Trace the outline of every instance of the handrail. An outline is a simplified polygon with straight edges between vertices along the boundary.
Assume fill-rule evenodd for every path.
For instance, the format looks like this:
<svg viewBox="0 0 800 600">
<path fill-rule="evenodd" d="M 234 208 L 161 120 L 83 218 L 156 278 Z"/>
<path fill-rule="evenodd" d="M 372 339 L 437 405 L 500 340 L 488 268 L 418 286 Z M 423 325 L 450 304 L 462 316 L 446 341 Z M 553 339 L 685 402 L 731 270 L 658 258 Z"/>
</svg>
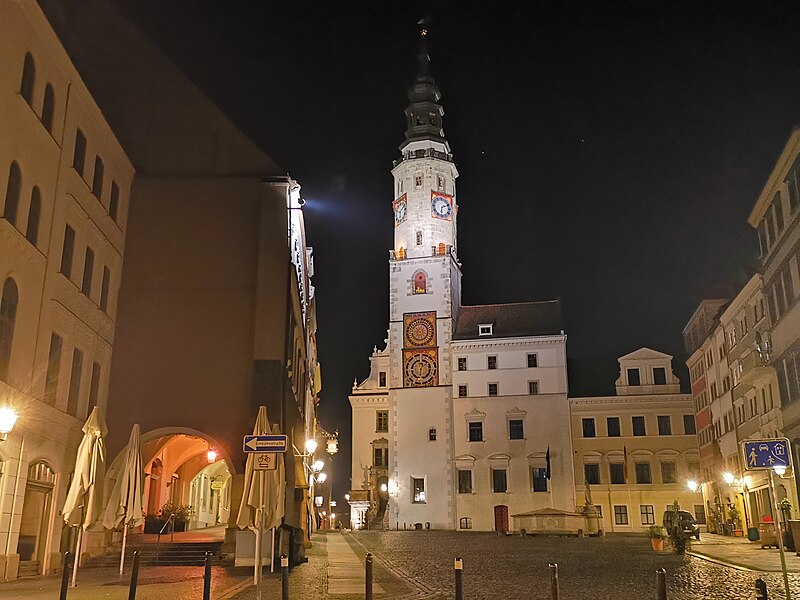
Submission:
<svg viewBox="0 0 800 600">
<path fill-rule="evenodd" d="M 158 565 L 160 549 L 160 538 L 167 526 L 172 522 L 174 518 L 174 514 L 170 514 L 168 518 L 157 535 L 156 553 L 155 564 Z M 174 522 L 172 529 L 171 527 L 172 540 L 174 540 Z"/>
</svg>

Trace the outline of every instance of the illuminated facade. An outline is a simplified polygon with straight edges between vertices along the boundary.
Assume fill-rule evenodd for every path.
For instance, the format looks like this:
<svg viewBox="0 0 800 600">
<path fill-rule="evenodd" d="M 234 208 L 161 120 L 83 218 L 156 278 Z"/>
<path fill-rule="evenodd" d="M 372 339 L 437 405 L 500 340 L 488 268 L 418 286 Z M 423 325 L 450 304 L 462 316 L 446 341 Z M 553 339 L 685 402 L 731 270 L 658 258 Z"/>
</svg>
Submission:
<svg viewBox="0 0 800 600">
<path fill-rule="evenodd" d="M 353 411 L 352 489 L 350 493 L 352 526 L 367 527 L 509 530 L 511 514 L 552 506 L 573 510 L 574 500 L 566 374 L 566 337 L 561 328 L 560 306 L 557 301 L 477 306 L 461 306 L 461 266 L 457 251 L 457 170 L 443 129 L 439 90 L 431 76 L 423 32 L 418 75 L 409 90 L 406 136 L 392 170 L 394 181 L 394 245 L 389 258 L 389 327 L 384 349 L 372 351 L 370 376 L 354 385 L 350 400 Z M 548 455 L 553 475 L 550 480 L 543 477 Z"/>
<path fill-rule="evenodd" d="M 7 441 L 0 443 L 0 579 L 13 580 L 20 574 L 51 573 L 58 567 L 69 542 L 60 514 L 85 419 L 95 404 L 105 412 L 116 327 L 133 167 L 47 19 L 34 0 L 0 3 L 0 236 L 0 283 L 3 287 L 0 323 L 0 405 L 11 404 L 20 416 Z"/>
</svg>

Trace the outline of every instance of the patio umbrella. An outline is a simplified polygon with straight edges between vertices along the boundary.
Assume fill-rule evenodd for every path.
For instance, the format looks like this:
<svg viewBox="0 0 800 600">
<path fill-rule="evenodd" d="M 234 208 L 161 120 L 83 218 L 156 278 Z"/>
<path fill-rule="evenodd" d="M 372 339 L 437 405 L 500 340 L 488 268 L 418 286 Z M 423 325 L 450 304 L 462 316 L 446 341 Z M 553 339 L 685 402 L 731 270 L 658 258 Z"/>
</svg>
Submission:
<svg viewBox="0 0 800 600">
<path fill-rule="evenodd" d="M 79 446 L 76 458 L 74 473 L 67 495 L 62 514 L 67 525 L 78 527 L 75 555 L 76 559 L 72 577 L 72 586 L 76 586 L 77 572 L 80 563 L 80 551 L 83 536 L 87 528 L 97 522 L 101 515 L 102 499 L 102 488 L 105 465 L 105 449 L 103 439 L 108 432 L 99 412 L 98 407 L 94 407 L 83 428 L 84 436 Z"/>
<path fill-rule="evenodd" d="M 281 453 L 276 453 L 276 470 L 267 471 L 267 483 L 269 504 L 265 516 L 265 529 L 272 529 L 271 554 L 271 572 L 274 564 L 275 554 L 275 541 L 276 529 L 281 525 L 285 512 L 285 472 L 284 455 Z M 272 434 L 280 434 L 280 429 L 277 424 L 273 426 Z"/>
<path fill-rule="evenodd" d="M 276 475 L 271 475 L 276 471 L 256 470 L 256 455 L 248 452 L 245 471 L 243 494 L 236 522 L 240 529 L 248 528 L 254 531 L 256 536 L 254 575 L 254 585 L 259 585 L 261 577 L 261 566 L 263 562 L 261 548 L 264 528 L 268 515 L 270 523 L 275 522 L 276 516 L 280 513 L 277 519 L 278 525 L 283 514 L 281 509 L 277 509 L 277 500 L 273 496 L 278 495 Z M 268 419 L 266 406 L 260 406 L 253 430 L 253 435 L 270 435 L 270 427 Z M 281 462 L 280 453 L 276 457 Z"/>
<path fill-rule="evenodd" d="M 103 517 L 103 525 L 108 529 L 116 529 L 122 522 L 123 528 L 122 550 L 120 561 L 120 574 L 123 574 L 127 532 L 129 527 L 135 527 L 143 523 L 143 472 L 140 448 L 140 429 L 138 424 L 133 424 L 123 464 L 112 489 Z"/>
</svg>

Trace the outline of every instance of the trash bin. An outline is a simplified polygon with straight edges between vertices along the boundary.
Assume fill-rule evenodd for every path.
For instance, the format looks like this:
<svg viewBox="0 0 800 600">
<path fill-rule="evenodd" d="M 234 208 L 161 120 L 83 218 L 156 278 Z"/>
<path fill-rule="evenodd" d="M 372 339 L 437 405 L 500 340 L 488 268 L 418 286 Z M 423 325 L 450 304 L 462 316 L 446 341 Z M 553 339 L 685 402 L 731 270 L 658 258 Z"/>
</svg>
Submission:
<svg viewBox="0 0 800 600">
<path fill-rule="evenodd" d="M 760 539 L 759 536 L 759 529 L 756 527 L 749 527 L 747 530 L 747 536 L 749 541 L 754 542 L 758 541 Z"/>
</svg>

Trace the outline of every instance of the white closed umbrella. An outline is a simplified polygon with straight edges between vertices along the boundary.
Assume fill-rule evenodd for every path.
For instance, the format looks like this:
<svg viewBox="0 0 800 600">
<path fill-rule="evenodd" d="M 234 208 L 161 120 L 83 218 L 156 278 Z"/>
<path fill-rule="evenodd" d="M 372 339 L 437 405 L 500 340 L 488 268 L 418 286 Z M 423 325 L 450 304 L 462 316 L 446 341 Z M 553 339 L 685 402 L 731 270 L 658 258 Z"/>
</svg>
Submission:
<svg viewBox="0 0 800 600">
<path fill-rule="evenodd" d="M 102 488 L 105 469 L 105 449 L 103 439 L 108 431 L 100 415 L 98 407 L 94 407 L 83 428 L 84 436 L 78 448 L 73 478 L 70 485 L 62 513 L 65 521 L 69 525 L 78 527 L 75 565 L 72 576 L 72 586 L 76 586 L 77 570 L 80 565 L 81 545 L 85 530 L 100 519 L 102 512 Z"/>
<path fill-rule="evenodd" d="M 255 544 L 254 585 L 258 586 L 260 582 L 263 559 L 261 551 L 263 532 L 268 520 L 271 527 L 277 527 L 283 515 L 283 501 L 278 508 L 278 481 L 283 459 L 280 454 L 276 454 L 279 469 L 270 471 L 255 469 L 256 457 L 255 453 L 248 453 L 245 471 L 243 494 L 236 522 L 240 529 L 248 528 L 255 531 Z M 252 435 L 270 435 L 270 429 L 266 406 L 260 406 L 258 412 Z"/>
<path fill-rule="evenodd" d="M 140 447 L 140 428 L 138 424 L 133 424 L 123 463 L 119 474 L 110 494 L 103 518 L 103 525 L 108 529 L 116 529 L 121 523 L 123 527 L 122 551 L 120 561 L 120 573 L 123 575 L 127 533 L 128 529 L 143 524 L 143 481 L 144 477 Z"/>
</svg>

